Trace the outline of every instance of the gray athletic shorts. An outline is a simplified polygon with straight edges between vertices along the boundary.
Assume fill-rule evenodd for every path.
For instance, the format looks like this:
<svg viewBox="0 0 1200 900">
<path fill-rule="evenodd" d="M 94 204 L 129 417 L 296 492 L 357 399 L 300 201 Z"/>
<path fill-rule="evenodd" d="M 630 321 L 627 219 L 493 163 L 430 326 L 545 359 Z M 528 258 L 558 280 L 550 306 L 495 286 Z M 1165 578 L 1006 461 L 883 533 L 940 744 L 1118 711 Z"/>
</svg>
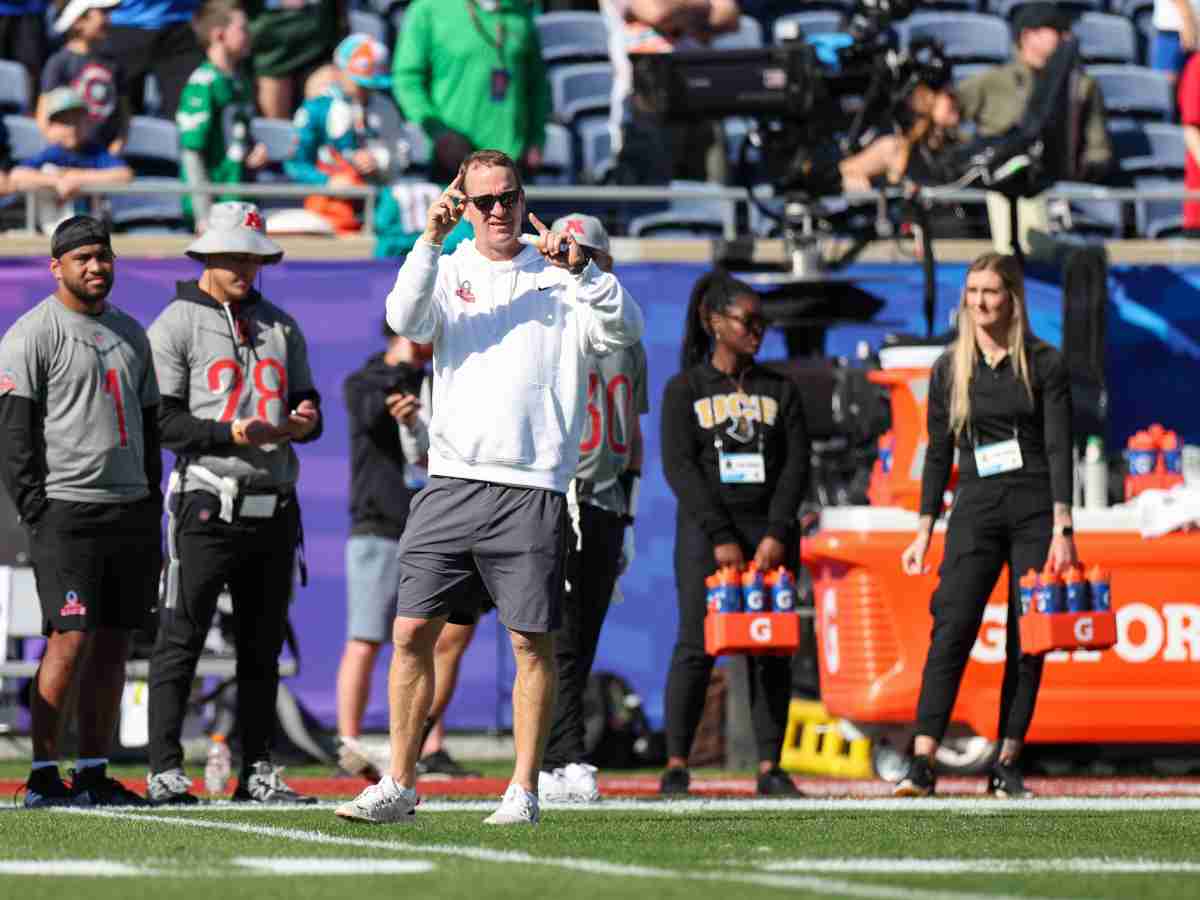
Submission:
<svg viewBox="0 0 1200 900">
<path fill-rule="evenodd" d="M 400 565 L 397 550 L 400 539 L 371 535 L 352 535 L 347 542 L 345 553 L 347 588 L 347 639 L 381 643 L 390 641 L 395 614 Z"/>
<path fill-rule="evenodd" d="M 565 495 L 551 491 L 452 478 L 434 477 L 412 500 L 407 525 L 399 547 L 400 569 L 397 616 L 413 618 L 435 618 L 475 610 L 480 584 L 495 602 L 500 621 L 510 630 L 535 633 L 554 631 L 560 628 L 568 528 Z"/>
</svg>

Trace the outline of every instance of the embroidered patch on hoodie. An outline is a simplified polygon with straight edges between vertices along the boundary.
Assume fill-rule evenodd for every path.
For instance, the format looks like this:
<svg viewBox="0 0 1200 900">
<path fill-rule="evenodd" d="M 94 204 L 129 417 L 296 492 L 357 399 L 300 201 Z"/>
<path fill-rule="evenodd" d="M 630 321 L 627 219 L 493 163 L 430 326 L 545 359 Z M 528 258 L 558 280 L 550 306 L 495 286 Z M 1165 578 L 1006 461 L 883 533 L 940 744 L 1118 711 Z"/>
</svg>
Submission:
<svg viewBox="0 0 1200 900">
<path fill-rule="evenodd" d="M 469 281 L 463 281 L 460 286 L 455 292 L 456 295 L 465 302 L 472 303 L 476 300 L 475 296 L 471 290 L 471 285 Z"/>
</svg>

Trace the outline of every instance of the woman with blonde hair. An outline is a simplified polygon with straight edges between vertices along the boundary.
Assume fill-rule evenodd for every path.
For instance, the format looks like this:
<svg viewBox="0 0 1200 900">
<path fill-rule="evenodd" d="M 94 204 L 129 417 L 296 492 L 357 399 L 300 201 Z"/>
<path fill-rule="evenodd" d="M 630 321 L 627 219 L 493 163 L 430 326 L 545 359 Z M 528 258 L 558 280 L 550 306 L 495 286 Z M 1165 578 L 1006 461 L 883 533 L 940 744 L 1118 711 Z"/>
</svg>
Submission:
<svg viewBox="0 0 1200 900">
<path fill-rule="evenodd" d="M 1029 325 L 1021 266 L 1013 256 L 987 252 L 969 267 L 959 308 L 957 338 L 933 365 L 928 392 L 928 448 L 924 464 L 918 534 L 902 556 L 903 571 L 912 576 L 926 571 L 925 556 L 951 470 L 955 448 L 959 451 L 959 486 L 948 524 L 939 584 L 931 600 L 933 629 L 920 692 L 913 761 L 895 790 L 896 796 L 926 796 L 935 792 L 934 757 L 944 735 L 985 606 L 1005 564 L 1009 566 L 1007 638 L 998 732 L 1002 742 L 989 779 L 989 792 L 1000 797 L 1029 797 L 1016 762 L 1034 711 L 1043 658 L 1020 652 L 1018 578 L 1029 568 L 1063 570 L 1076 561 L 1071 515 L 1072 479 L 1070 394 L 1066 368 L 1060 352 L 1034 336 Z"/>
</svg>

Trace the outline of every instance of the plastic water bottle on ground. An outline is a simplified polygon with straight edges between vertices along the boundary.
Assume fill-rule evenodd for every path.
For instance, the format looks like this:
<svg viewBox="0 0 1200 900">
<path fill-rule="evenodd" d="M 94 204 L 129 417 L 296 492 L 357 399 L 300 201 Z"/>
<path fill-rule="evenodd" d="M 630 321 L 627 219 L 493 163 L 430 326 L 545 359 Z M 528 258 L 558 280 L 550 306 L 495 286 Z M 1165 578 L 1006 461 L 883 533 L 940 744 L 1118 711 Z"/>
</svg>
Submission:
<svg viewBox="0 0 1200 900">
<path fill-rule="evenodd" d="M 232 759 L 225 735 L 215 732 L 212 736 L 205 768 L 204 779 L 206 792 L 211 796 L 223 796 L 232 771 Z"/>
</svg>

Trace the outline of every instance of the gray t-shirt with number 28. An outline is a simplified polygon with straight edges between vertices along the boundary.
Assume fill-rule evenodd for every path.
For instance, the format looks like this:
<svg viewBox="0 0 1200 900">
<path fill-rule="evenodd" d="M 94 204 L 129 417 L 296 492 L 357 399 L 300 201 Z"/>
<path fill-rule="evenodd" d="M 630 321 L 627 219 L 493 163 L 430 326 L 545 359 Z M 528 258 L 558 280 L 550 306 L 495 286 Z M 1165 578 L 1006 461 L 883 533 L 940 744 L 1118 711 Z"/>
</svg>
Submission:
<svg viewBox="0 0 1200 900">
<path fill-rule="evenodd" d="M 158 408 L 159 393 L 147 334 L 133 318 L 109 305 L 98 316 L 74 312 L 52 294 L 16 321 L 0 342 L 0 392 L 33 401 L 42 413 L 46 470 L 45 491 L 47 498 L 81 502 L 106 503 L 134 502 L 149 495 L 145 472 L 143 408 Z"/>
</svg>

